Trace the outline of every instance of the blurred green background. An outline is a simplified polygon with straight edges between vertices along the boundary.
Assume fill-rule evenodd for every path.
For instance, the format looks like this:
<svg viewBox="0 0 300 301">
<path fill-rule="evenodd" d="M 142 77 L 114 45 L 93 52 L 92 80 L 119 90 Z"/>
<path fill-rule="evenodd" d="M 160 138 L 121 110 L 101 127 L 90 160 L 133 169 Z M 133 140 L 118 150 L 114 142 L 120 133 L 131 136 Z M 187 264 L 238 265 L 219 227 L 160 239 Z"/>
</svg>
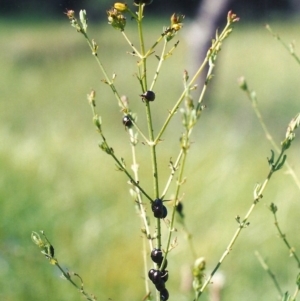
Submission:
<svg viewBox="0 0 300 301">
<path fill-rule="evenodd" d="M 141 225 L 128 191 L 127 180 L 123 173 L 117 172 L 113 161 L 97 147 L 99 137 L 92 123 L 92 114 L 85 96 L 93 88 L 97 93 L 97 110 L 102 117 L 105 134 L 119 157 L 123 157 L 130 167 L 131 157 L 127 133 L 122 124 L 120 110 L 108 86 L 101 82 L 102 76 L 83 38 L 68 24 L 67 18 L 60 22 L 0 21 L 1 49 L 0 156 L 1 168 L 0 185 L 1 217 L 0 240 L 0 300 L 83 300 L 82 296 L 68 283 L 59 278 L 60 272 L 47 261 L 30 239 L 31 231 L 44 230 L 55 248 L 56 257 L 63 266 L 82 275 L 87 292 L 95 293 L 99 300 L 142 300 L 144 294 Z M 249 86 L 257 91 L 261 111 L 276 142 L 283 140 L 287 125 L 299 110 L 299 67 L 284 48 L 270 36 L 262 22 L 250 23 L 239 22 L 220 52 L 214 77 L 204 102 L 208 106 L 194 132 L 185 174 L 187 181 L 182 189 L 186 223 L 192 235 L 198 256 L 204 256 L 207 261 L 207 274 L 214 268 L 238 226 L 235 220 L 236 215 L 244 216 L 252 202 L 254 184 L 264 180 L 268 172 L 267 160 L 271 147 L 260 127 L 246 97 L 237 85 L 237 78 L 243 74 L 247 79 Z M 276 274 L 283 290 L 293 292 L 298 271 L 295 263 L 278 237 L 268 205 L 273 201 L 279 208 L 278 219 L 292 246 L 299 250 L 299 216 L 300 204 L 299 191 L 284 169 L 275 175 L 250 219 L 250 226 L 244 231 L 220 269 L 226 278 L 221 300 L 276 300 L 277 293 L 267 274 L 263 271 L 254 254 L 258 249 Z M 135 76 L 137 60 L 125 53 L 130 50 L 120 33 L 105 24 L 90 23 L 89 34 L 99 43 L 99 55 L 109 74 L 117 73 L 116 86 L 121 94 L 128 95 L 132 111 L 138 112 L 138 123 L 145 129 L 144 107 L 139 97 L 140 92 Z M 178 36 L 181 42 L 172 57 L 166 61 L 155 90 L 157 97 L 152 107 L 156 134 L 181 92 L 183 69 L 189 70 L 189 50 L 184 36 L 189 33 L 187 25 Z M 178 224 L 176 234 L 178 245 L 170 254 L 168 287 L 171 300 L 193 300 L 192 291 L 182 289 L 189 276 L 193 260 L 182 227 Z M 180 114 L 176 114 L 158 149 L 160 184 L 162 190 L 169 173 L 168 164 L 170 157 L 175 158 L 179 149 L 179 138 L 182 131 Z M 149 149 L 140 143 L 137 148 L 142 186 L 152 195 L 151 167 L 149 163 Z M 299 20 L 272 21 L 271 26 L 286 42 L 299 38 Z M 167 18 L 148 20 L 145 25 L 146 43 L 149 47 L 160 34 L 161 28 L 169 22 Z M 299 139 L 288 152 L 290 163 L 299 175 Z M 137 43 L 134 22 L 127 27 L 128 35 Z M 152 75 L 157 61 L 154 56 L 149 61 L 149 71 Z M 202 300 L 209 300 L 209 295 L 205 294 Z M 171 198 L 171 189 L 166 198 Z"/>
</svg>

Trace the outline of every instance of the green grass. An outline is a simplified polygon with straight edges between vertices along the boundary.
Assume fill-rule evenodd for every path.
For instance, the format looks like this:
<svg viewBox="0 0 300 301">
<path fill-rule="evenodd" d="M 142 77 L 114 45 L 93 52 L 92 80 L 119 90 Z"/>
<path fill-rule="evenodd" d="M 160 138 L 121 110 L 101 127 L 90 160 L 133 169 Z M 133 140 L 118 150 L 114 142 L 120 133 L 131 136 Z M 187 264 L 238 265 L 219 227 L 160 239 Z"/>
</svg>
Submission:
<svg viewBox="0 0 300 301">
<path fill-rule="evenodd" d="M 97 110 L 102 115 L 104 130 L 116 153 L 130 164 L 127 134 L 121 122 L 120 110 L 109 88 L 101 82 L 102 76 L 95 63 L 83 38 L 72 29 L 67 20 L 63 23 L 33 24 L 1 23 L 2 50 L 0 54 L 1 73 L 0 134 L 1 139 L 0 150 L 1 173 L 0 180 L 1 219 L 0 238 L 0 300 L 50 300 L 78 300 L 83 299 L 66 281 L 62 281 L 54 267 L 48 264 L 30 239 L 31 231 L 43 229 L 55 247 L 56 255 L 62 264 L 83 277 L 86 290 L 95 294 L 99 300 L 141 300 L 144 294 L 142 252 L 140 224 L 123 174 L 115 170 L 114 163 L 96 146 L 99 138 L 92 124 L 92 115 L 85 96 L 93 87 L 97 92 Z M 208 97 L 204 101 L 207 107 L 194 133 L 192 146 L 187 164 L 184 202 L 187 225 L 193 236 L 198 255 L 207 257 L 208 273 L 215 266 L 237 227 L 235 215 L 244 216 L 251 203 L 254 184 L 264 179 L 268 171 L 266 157 L 270 156 L 270 148 L 245 96 L 238 88 L 235 79 L 244 74 L 250 86 L 258 92 L 259 105 L 278 144 L 283 138 L 288 122 L 299 110 L 299 67 L 261 25 L 237 24 L 232 36 L 223 46 Z M 269 277 L 262 270 L 254 255 L 254 250 L 259 250 L 277 275 L 284 291 L 293 292 L 297 268 L 276 233 L 271 214 L 266 206 L 273 202 L 279 206 L 279 220 L 292 245 L 298 250 L 299 192 L 283 169 L 275 176 L 250 220 L 250 225 L 243 233 L 222 267 L 226 279 L 223 300 L 275 300 L 277 295 Z M 138 113 L 138 121 L 143 124 L 144 112 L 135 78 L 135 59 L 125 54 L 129 49 L 118 33 L 105 24 L 90 24 L 90 29 L 100 48 L 99 52 L 110 74 L 117 72 L 116 85 L 121 94 L 128 95 L 132 109 Z M 171 59 L 165 63 L 168 70 L 163 71 L 156 90 L 157 98 L 152 107 L 157 130 L 164 121 L 169 110 L 181 91 L 182 70 L 186 69 L 188 50 L 183 37 L 178 36 L 182 41 Z M 179 290 L 183 268 L 193 263 L 181 226 L 177 226 L 178 247 L 170 254 L 169 264 L 170 278 L 168 286 L 172 300 L 192 300 L 192 293 Z M 159 148 L 160 185 L 162 189 L 168 173 L 168 160 L 176 156 L 181 123 L 178 113 Z M 142 186 L 152 193 L 148 147 L 139 144 L 138 149 Z M 278 23 L 272 26 L 287 42 L 298 37 L 299 22 Z M 299 143 L 297 139 L 288 154 L 291 163 L 299 175 L 298 153 Z M 149 33 L 149 45 L 155 39 L 164 22 L 157 20 Z M 130 37 L 135 32 L 129 29 Z"/>
</svg>

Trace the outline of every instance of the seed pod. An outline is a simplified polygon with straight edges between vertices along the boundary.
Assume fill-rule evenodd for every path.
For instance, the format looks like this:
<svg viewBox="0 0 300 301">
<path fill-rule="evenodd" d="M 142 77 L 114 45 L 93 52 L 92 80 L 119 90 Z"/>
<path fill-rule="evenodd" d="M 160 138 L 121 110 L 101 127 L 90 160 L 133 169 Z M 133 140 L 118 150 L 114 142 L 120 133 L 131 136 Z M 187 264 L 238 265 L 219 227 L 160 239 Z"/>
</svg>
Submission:
<svg viewBox="0 0 300 301">
<path fill-rule="evenodd" d="M 147 91 L 141 95 L 140 95 L 142 98 L 142 100 L 153 101 L 155 100 L 155 93 L 152 91 L 149 90 Z"/>
<path fill-rule="evenodd" d="M 153 283 L 153 278 L 154 272 L 157 270 L 154 269 L 150 269 L 148 273 L 149 280 L 150 279 Z"/>
<path fill-rule="evenodd" d="M 156 249 L 156 248 L 152 250 L 151 253 L 151 258 L 153 261 L 154 262 L 158 264 L 160 264 L 162 262 L 163 258 L 163 254 L 161 250 L 160 249 Z"/>
<path fill-rule="evenodd" d="M 152 203 L 151 207 L 155 217 L 158 218 L 162 218 L 165 212 L 163 208 L 164 207 L 161 199 L 155 199 Z"/>
<path fill-rule="evenodd" d="M 124 127 L 131 128 L 133 124 L 132 121 L 132 117 L 129 115 L 125 115 L 122 120 L 122 123 L 126 126 Z"/>
<path fill-rule="evenodd" d="M 162 301 L 167 301 L 169 298 L 169 293 L 167 289 L 162 289 L 164 290 L 160 291 L 160 296 Z"/>
<path fill-rule="evenodd" d="M 164 205 L 162 209 L 164 210 L 163 211 L 162 218 L 166 218 L 167 214 L 167 209 Z"/>
<path fill-rule="evenodd" d="M 165 289 L 165 283 L 161 278 L 160 281 L 156 283 L 155 284 L 156 289 L 161 292 L 162 291 Z"/>
<path fill-rule="evenodd" d="M 168 282 L 167 281 L 169 277 L 168 270 L 163 270 L 162 273 L 161 278 L 164 282 Z"/>
<path fill-rule="evenodd" d="M 155 284 L 160 284 L 158 283 L 162 281 L 161 278 L 161 273 L 162 275 L 161 271 L 157 270 L 154 270 L 152 277 L 152 282 Z"/>
</svg>

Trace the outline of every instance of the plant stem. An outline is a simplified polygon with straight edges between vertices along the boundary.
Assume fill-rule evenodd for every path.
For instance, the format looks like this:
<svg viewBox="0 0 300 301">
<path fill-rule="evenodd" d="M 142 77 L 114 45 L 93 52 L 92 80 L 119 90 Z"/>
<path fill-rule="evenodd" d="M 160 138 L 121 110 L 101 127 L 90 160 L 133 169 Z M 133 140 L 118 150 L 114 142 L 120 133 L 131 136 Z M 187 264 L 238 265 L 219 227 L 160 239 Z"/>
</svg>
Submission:
<svg viewBox="0 0 300 301">
<path fill-rule="evenodd" d="M 258 107 L 256 95 L 253 93 L 247 88 L 245 91 L 248 97 L 251 102 L 252 107 L 261 126 L 265 134 L 267 140 L 269 140 L 272 146 L 276 151 L 277 153 L 281 153 L 279 148 L 275 142 L 264 121 L 261 113 Z M 294 170 L 289 163 L 287 159 L 285 162 L 286 167 L 288 171 L 288 174 L 290 174 L 299 190 L 300 190 L 300 181 Z"/>
<path fill-rule="evenodd" d="M 273 36 L 275 38 L 282 44 L 285 49 L 289 52 L 299 65 L 300 65 L 300 58 L 295 54 L 293 45 L 291 44 L 289 48 L 287 44 L 286 46 L 286 43 L 282 41 L 279 35 L 274 33 L 269 25 L 266 25 L 266 28 Z"/>
<path fill-rule="evenodd" d="M 283 293 L 277 280 L 275 274 L 271 271 L 269 267 L 261 256 L 258 251 L 255 251 L 255 254 L 257 257 L 264 270 L 268 273 L 272 280 L 281 298 L 283 297 Z"/>
<path fill-rule="evenodd" d="M 140 58 L 142 59 L 142 56 L 134 46 L 128 38 L 124 31 L 122 31 L 122 33 L 125 39 L 131 47 L 136 55 Z"/>
<path fill-rule="evenodd" d="M 151 201 L 152 201 L 152 199 L 139 184 L 139 182 L 135 180 L 127 170 L 119 159 L 114 155 L 113 151 L 111 151 L 107 154 L 111 155 L 117 164 L 118 168 L 125 173 L 130 180 L 132 184 L 136 187 Z M 98 131 L 101 136 L 106 148 L 111 150 L 112 149 L 109 145 L 102 131 L 101 125 L 100 127 L 97 127 Z M 92 105 L 91 105 L 93 113 L 93 117 L 96 118 L 97 116 L 95 109 L 96 108 Z"/>
<path fill-rule="evenodd" d="M 166 48 L 167 42 L 168 41 L 164 40 L 163 50 L 162 51 L 158 65 L 153 79 L 152 83 L 150 87 L 150 90 L 153 90 L 155 84 L 157 80 L 159 73 L 160 70 L 163 62 L 164 60 L 164 56 Z"/>
<path fill-rule="evenodd" d="M 271 164 L 270 170 L 268 175 L 262 185 L 257 187 L 257 192 L 255 192 L 255 197 L 253 202 L 250 208 L 241 222 L 239 222 L 239 226 L 232 238 L 225 251 L 221 257 L 219 261 L 199 291 L 197 291 L 196 296 L 196 301 L 197 301 L 203 292 L 204 290 L 211 281 L 211 280 L 216 272 L 219 268 L 226 257 L 229 254 L 242 230 L 247 226 L 247 222 L 256 205 L 263 196 L 262 194 L 266 187 L 273 174 L 276 170 L 276 168 L 280 162 L 284 154 L 285 150 L 283 148 L 278 158 L 274 164 Z"/>
<path fill-rule="evenodd" d="M 143 33 L 142 25 L 143 13 L 144 4 L 139 4 L 138 15 L 138 30 L 140 45 L 141 54 L 142 66 L 142 71 L 141 78 L 143 85 L 143 92 L 147 91 L 147 73 L 146 62 L 147 58 L 145 56 L 145 49 Z"/>
<path fill-rule="evenodd" d="M 56 261 L 55 265 L 57 266 L 62 273 L 63 275 L 66 279 L 67 280 L 76 288 L 80 291 L 79 292 L 83 294 L 88 301 L 95 301 L 95 298 L 91 298 L 83 289 L 83 285 L 82 284 L 80 288 L 71 278 L 69 274 L 64 271 L 62 267 L 61 267 L 57 261 Z M 80 278 L 81 279 L 79 276 L 79 275 L 75 274 Z"/>
<path fill-rule="evenodd" d="M 178 177 L 175 195 L 174 199 L 175 201 L 174 202 L 171 219 L 169 227 L 169 230 L 167 242 L 165 250 L 165 253 L 163 261 L 161 265 L 163 267 L 167 258 L 168 253 L 171 249 L 170 247 L 172 234 L 174 231 L 174 225 L 176 209 L 176 203 L 179 197 L 179 194 L 180 188 L 183 182 L 183 173 L 185 166 L 186 159 L 187 157 L 187 153 L 186 148 L 183 152 L 182 160 L 181 162 L 180 169 Z"/>
<path fill-rule="evenodd" d="M 176 112 L 184 99 L 186 94 L 190 89 L 195 82 L 196 80 L 204 69 L 204 68 L 209 61 L 212 55 L 216 55 L 216 53 L 219 49 L 223 41 L 229 33 L 230 28 L 231 24 L 228 22 L 224 29 L 220 35 L 213 43 L 210 49 L 201 65 L 198 69 L 193 77 L 186 86 L 186 87 L 180 96 L 178 100 L 170 112 L 166 120 L 154 141 L 156 145 L 159 141 L 164 132 L 173 116 Z"/>
<path fill-rule="evenodd" d="M 154 193 L 156 199 L 159 195 L 158 176 L 157 164 L 156 151 L 156 144 L 152 142 L 154 139 L 152 118 L 151 115 L 150 104 L 146 99 L 145 101 L 146 113 L 149 139 L 148 144 L 150 146 L 152 165 Z M 142 72 L 140 76 L 143 92 L 147 92 L 147 58 L 145 55 L 145 51 L 143 35 L 142 27 L 143 7 L 145 6 L 140 4 L 138 14 L 138 28 L 140 44 L 141 51 L 142 57 Z M 156 247 L 160 249 L 161 247 L 161 223 L 159 217 L 156 220 Z M 160 301 L 160 292 L 156 290 L 156 301 Z"/>
<path fill-rule="evenodd" d="M 150 249 L 154 249 L 153 248 L 152 240 L 148 238 L 152 236 L 151 235 L 144 206 L 143 207 L 141 192 L 140 190 L 136 185 L 135 190 L 137 197 L 137 201 L 139 208 L 139 210 L 144 227 L 145 227 L 146 235 L 148 239 L 150 247 Z M 129 134 L 131 141 L 132 162 L 132 169 L 134 174 L 134 178 L 136 183 L 139 183 L 138 166 L 138 164 L 136 160 L 136 153 L 134 137 L 133 130 L 129 128 Z"/>
<path fill-rule="evenodd" d="M 300 266 L 300 261 L 296 253 L 294 248 L 290 245 L 286 238 L 286 236 L 281 230 L 278 222 L 276 213 L 275 212 L 273 213 L 274 217 L 274 223 L 277 230 L 280 236 L 280 237 L 284 242 L 288 249 L 290 253 L 295 259 L 297 263 L 298 269 Z"/>
</svg>

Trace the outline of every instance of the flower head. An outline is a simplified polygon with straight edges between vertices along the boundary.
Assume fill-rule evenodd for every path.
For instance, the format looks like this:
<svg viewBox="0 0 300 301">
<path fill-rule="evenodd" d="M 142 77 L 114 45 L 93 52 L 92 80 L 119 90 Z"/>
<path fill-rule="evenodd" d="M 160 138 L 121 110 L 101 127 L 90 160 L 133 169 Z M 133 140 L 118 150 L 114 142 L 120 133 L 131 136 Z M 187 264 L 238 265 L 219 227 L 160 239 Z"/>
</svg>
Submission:
<svg viewBox="0 0 300 301">
<path fill-rule="evenodd" d="M 119 30 L 124 31 L 126 24 L 126 18 L 114 7 L 107 11 L 108 19 L 108 23 L 112 25 L 114 28 Z"/>
</svg>

